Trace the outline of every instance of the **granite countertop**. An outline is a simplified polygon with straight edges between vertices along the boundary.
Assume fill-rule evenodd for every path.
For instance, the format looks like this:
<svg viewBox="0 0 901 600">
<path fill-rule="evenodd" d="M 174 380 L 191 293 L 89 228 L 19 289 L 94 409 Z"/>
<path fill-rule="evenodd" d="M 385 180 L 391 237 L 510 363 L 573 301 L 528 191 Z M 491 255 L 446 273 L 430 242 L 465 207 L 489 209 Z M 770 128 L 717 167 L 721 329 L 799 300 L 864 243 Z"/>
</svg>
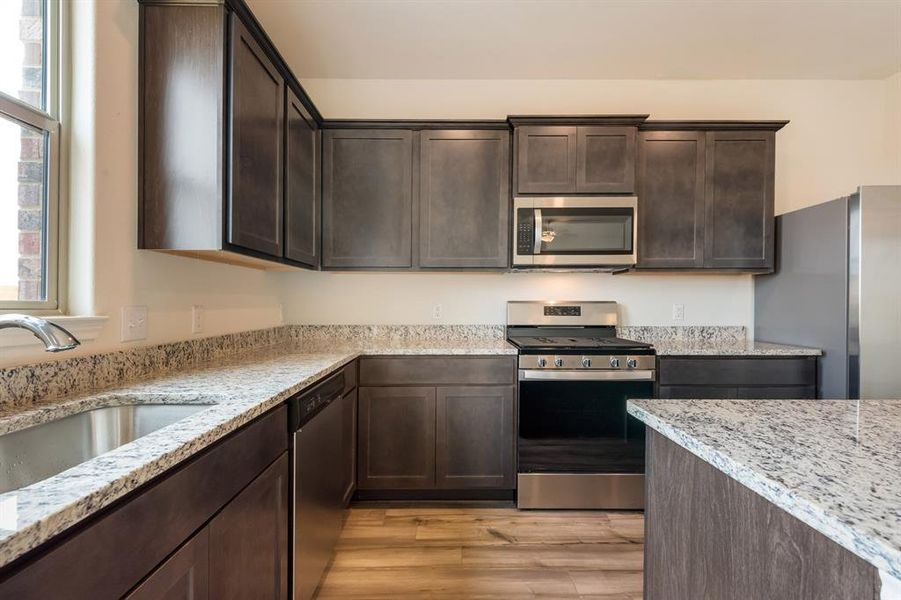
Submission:
<svg viewBox="0 0 901 600">
<path fill-rule="evenodd" d="M 501 339 L 431 340 L 419 341 L 374 338 L 359 340 L 302 340 L 296 343 L 269 347 L 140 381 L 43 403 L 7 408 L 0 412 L 0 433 L 18 430 L 70 414 L 109 404 L 158 403 L 196 403 L 210 406 L 177 422 L 54 476 L 18 490 L 0 494 L 0 567 L 62 532 L 276 406 L 292 395 L 362 355 L 477 355 L 516 354 L 516 350 Z"/>
<path fill-rule="evenodd" d="M 649 426 L 894 578 L 901 578 L 901 435 L 901 400 L 634 400 L 629 402 L 628 411 Z"/>
<path fill-rule="evenodd" d="M 819 356 L 823 352 L 819 349 L 743 339 L 738 340 L 727 339 L 725 340 L 656 340 L 652 342 L 658 356 Z"/>
</svg>

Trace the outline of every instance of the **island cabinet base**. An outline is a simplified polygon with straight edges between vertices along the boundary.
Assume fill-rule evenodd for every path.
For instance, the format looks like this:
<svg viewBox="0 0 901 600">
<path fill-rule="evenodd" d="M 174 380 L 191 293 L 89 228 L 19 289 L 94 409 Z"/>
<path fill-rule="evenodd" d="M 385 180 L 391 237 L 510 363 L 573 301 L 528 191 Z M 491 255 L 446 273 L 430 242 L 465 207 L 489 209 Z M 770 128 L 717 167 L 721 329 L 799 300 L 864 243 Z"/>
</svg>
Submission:
<svg viewBox="0 0 901 600">
<path fill-rule="evenodd" d="M 867 600 L 880 598 L 880 585 L 877 569 L 717 469 L 649 428 L 647 437 L 645 575 L 645 599 L 650 600 L 722 600 L 743 599 L 766 600 Z"/>
</svg>

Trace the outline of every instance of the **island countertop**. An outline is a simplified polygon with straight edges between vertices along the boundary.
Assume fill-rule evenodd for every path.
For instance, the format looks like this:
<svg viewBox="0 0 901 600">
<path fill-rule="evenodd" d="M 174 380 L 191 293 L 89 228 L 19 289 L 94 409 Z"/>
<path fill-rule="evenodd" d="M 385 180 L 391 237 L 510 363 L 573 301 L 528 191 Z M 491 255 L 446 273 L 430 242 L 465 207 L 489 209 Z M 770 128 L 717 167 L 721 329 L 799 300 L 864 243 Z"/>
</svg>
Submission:
<svg viewBox="0 0 901 600">
<path fill-rule="evenodd" d="M 901 579 L 901 405 L 901 400 L 630 400 L 627 411 L 663 435 L 892 577 Z"/>
</svg>

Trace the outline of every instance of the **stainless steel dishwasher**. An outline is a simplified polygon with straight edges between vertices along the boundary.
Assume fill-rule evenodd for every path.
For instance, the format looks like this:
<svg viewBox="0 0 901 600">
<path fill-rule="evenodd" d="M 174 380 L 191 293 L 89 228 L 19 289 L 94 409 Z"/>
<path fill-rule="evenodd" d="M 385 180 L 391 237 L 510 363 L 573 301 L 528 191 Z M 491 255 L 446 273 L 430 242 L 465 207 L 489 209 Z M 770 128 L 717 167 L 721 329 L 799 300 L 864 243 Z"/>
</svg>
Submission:
<svg viewBox="0 0 901 600">
<path fill-rule="evenodd" d="M 342 421 L 341 400 L 345 385 L 343 370 L 307 391 L 288 400 L 289 414 L 289 432 L 293 434 L 293 538 L 292 542 L 293 562 L 293 599 L 308 600 L 312 598 L 331 559 L 342 525 L 345 490 L 341 460 Z"/>
</svg>

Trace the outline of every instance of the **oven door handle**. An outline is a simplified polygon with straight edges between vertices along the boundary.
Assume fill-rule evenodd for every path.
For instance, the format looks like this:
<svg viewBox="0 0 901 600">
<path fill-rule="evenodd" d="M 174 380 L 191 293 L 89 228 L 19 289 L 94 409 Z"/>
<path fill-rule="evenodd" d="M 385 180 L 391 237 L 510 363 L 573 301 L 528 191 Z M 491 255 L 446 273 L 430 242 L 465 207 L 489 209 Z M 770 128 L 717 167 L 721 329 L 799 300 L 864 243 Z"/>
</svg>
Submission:
<svg viewBox="0 0 901 600">
<path fill-rule="evenodd" d="M 543 380 L 566 381 L 655 381 L 655 370 L 634 370 L 626 371 L 622 370 L 572 371 L 544 370 L 519 370 L 519 381 L 539 381 Z"/>
<path fill-rule="evenodd" d="M 543 230 L 543 219 L 542 210 L 539 208 L 534 209 L 533 255 L 538 255 L 541 253 L 541 249 Z"/>
</svg>

